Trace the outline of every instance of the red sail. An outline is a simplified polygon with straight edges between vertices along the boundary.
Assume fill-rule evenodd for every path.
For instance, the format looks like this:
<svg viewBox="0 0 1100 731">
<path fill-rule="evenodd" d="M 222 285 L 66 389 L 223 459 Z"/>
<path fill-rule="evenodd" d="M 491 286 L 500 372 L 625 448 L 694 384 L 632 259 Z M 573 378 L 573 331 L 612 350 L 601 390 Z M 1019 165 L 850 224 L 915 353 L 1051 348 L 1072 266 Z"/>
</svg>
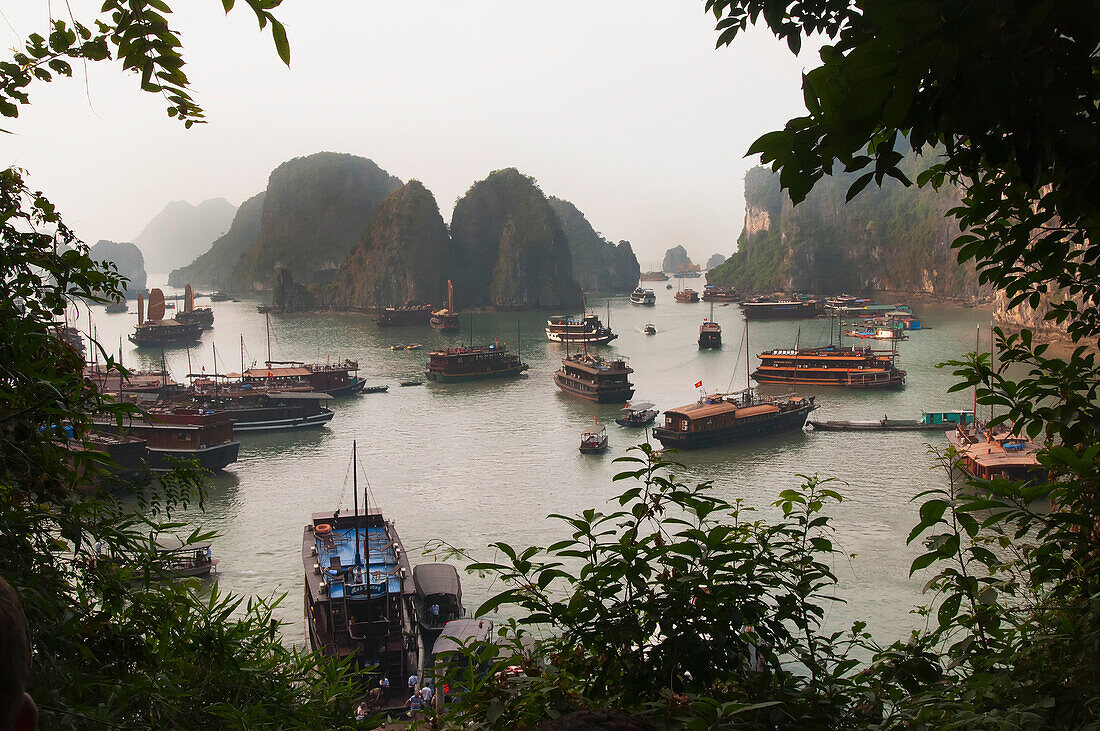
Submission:
<svg viewBox="0 0 1100 731">
<path fill-rule="evenodd" d="M 163 320 L 166 311 L 164 294 L 159 288 L 155 288 L 150 291 L 150 295 L 148 307 L 148 319 L 151 321 L 158 321 Z"/>
<path fill-rule="evenodd" d="M 194 310 L 194 291 L 190 283 L 188 283 L 185 288 L 185 311 L 190 311 Z"/>
<path fill-rule="evenodd" d="M 138 299 L 138 324 L 140 325 L 144 324 L 145 316 L 144 304 L 144 300 L 143 295 L 139 292 Z"/>
</svg>

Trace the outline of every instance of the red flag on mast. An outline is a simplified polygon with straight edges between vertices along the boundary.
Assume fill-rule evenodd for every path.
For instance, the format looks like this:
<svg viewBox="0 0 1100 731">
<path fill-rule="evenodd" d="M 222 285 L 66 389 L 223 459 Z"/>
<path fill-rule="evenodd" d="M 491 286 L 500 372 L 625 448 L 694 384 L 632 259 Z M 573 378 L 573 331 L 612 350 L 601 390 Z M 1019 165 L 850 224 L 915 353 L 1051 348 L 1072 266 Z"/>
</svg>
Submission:
<svg viewBox="0 0 1100 731">
<path fill-rule="evenodd" d="M 704 382 L 700 381 L 695 384 L 695 388 L 701 388 Z"/>
</svg>

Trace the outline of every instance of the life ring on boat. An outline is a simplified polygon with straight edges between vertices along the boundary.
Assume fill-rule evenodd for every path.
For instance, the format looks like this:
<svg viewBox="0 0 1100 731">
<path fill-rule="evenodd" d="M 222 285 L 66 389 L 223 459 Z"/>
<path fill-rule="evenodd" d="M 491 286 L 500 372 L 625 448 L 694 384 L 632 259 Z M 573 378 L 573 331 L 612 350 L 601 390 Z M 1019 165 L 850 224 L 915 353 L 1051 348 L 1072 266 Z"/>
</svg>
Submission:
<svg viewBox="0 0 1100 731">
<path fill-rule="evenodd" d="M 315 534 L 322 536 L 329 536 L 332 532 L 332 527 L 328 524 L 320 524 L 315 527 Z"/>
</svg>

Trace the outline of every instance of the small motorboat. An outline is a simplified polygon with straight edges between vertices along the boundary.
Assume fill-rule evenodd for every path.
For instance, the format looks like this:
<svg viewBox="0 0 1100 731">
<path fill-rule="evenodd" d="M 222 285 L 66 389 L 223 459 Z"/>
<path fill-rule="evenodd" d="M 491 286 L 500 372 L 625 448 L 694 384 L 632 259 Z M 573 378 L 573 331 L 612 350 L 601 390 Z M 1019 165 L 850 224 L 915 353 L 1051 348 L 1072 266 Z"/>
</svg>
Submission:
<svg viewBox="0 0 1100 731">
<path fill-rule="evenodd" d="M 625 427 L 643 427 L 653 423 L 659 411 L 653 409 L 654 404 L 646 402 L 640 402 L 633 404 L 628 404 L 624 407 L 625 415 L 616 419 L 616 423 Z"/>
<path fill-rule="evenodd" d="M 672 284 L 668 284 L 667 286 L 666 284 L 666 290 L 670 290 L 674 288 L 673 287 Z"/>
<path fill-rule="evenodd" d="M 644 330 L 645 335 L 654 335 L 658 332 L 652 323 L 646 323 Z"/>
<path fill-rule="evenodd" d="M 395 351 L 406 350 L 407 346 L 403 344 L 399 343 L 391 344 L 390 350 Z"/>
<path fill-rule="evenodd" d="M 419 379 L 408 379 L 400 382 L 400 386 L 405 387 L 416 386 L 423 385 L 424 381 Z"/>
<path fill-rule="evenodd" d="M 597 424 L 585 430 L 583 434 L 579 448 L 580 452 L 584 454 L 599 454 L 605 452 L 608 447 L 608 439 L 604 425 Z"/>
<path fill-rule="evenodd" d="M 405 346 L 405 350 L 417 350 L 422 349 L 422 345 L 418 343 L 413 343 Z"/>
<path fill-rule="evenodd" d="M 387 385 L 376 385 L 372 386 L 366 386 L 362 389 L 361 393 L 367 394 L 374 393 L 379 393 L 386 392 L 390 386 Z"/>
<path fill-rule="evenodd" d="M 165 309 L 175 309 L 175 304 L 172 302 L 166 302 L 164 306 L 165 306 Z"/>
<path fill-rule="evenodd" d="M 117 302 L 113 302 L 106 305 L 105 311 L 109 314 L 126 313 L 128 312 L 128 304 L 126 300 L 122 300 Z"/>
</svg>

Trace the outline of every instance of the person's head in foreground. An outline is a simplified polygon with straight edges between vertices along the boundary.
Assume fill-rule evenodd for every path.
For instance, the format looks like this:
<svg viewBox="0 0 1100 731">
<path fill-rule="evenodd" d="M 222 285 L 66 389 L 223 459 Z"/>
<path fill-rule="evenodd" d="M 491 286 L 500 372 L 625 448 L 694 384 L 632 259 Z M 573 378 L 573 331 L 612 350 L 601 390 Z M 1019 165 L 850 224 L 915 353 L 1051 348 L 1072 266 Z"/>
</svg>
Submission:
<svg viewBox="0 0 1100 731">
<path fill-rule="evenodd" d="M 30 731 L 37 729 L 38 713 L 33 700 L 25 691 L 30 672 L 31 660 L 30 646 L 25 617 L 18 597 L 14 589 L 0 576 L 0 731 Z"/>
</svg>

